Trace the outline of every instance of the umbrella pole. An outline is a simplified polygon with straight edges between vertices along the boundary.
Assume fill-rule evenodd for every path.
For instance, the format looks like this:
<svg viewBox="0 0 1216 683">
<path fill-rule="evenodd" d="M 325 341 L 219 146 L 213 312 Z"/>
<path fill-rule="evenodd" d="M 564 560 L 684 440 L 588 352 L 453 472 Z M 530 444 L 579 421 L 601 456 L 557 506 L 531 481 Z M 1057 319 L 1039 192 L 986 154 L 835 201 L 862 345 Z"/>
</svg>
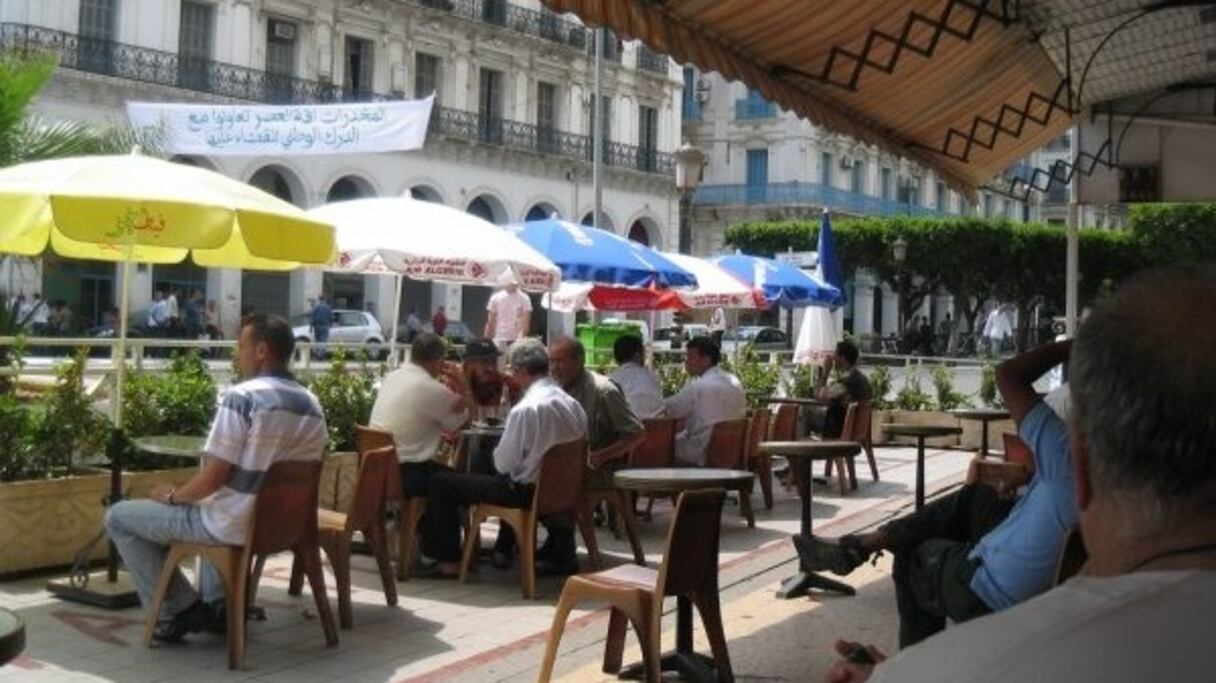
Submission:
<svg viewBox="0 0 1216 683">
<path fill-rule="evenodd" d="M 393 320 L 393 326 L 391 331 L 390 352 L 390 367 L 395 367 L 399 366 L 397 349 L 398 337 L 398 331 L 400 323 L 400 310 L 402 298 L 404 276 L 400 274 L 396 274 L 396 285 L 394 297 Z"/>
</svg>

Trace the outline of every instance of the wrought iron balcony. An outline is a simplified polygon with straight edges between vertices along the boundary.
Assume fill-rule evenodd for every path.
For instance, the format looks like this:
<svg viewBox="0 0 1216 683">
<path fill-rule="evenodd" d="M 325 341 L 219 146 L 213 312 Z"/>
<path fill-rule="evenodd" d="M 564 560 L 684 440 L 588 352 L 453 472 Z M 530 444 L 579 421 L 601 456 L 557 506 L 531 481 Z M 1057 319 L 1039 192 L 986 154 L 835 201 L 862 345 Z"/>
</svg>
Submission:
<svg viewBox="0 0 1216 683">
<path fill-rule="evenodd" d="M 815 183 L 797 182 L 786 182 L 761 185 L 703 185 L 698 188 L 692 200 L 694 204 L 711 206 L 736 205 L 807 205 L 820 206 L 855 215 L 885 215 L 944 216 L 953 214 L 928 207 L 891 200 Z"/>
<path fill-rule="evenodd" d="M 636 55 L 637 59 L 637 68 L 663 75 L 667 75 L 669 71 L 669 59 L 666 55 L 654 52 L 645 46 L 639 43 Z"/>
<path fill-rule="evenodd" d="M 413 4 L 445 12 L 467 19 L 503 28 L 581 50 L 586 48 L 589 42 L 589 32 L 583 25 L 566 19 L 549 10 L 536 10 L 516 5 L 505 0 L 412 0 Z"/>
<path fill-rule="evenodd" d="M 748 120 L 772 118 L 776 117 L 777 113 L 776 104 L 763 100 L 750 98 L 742 99 L 736 101 L 736 120 Z"/>
</svg>

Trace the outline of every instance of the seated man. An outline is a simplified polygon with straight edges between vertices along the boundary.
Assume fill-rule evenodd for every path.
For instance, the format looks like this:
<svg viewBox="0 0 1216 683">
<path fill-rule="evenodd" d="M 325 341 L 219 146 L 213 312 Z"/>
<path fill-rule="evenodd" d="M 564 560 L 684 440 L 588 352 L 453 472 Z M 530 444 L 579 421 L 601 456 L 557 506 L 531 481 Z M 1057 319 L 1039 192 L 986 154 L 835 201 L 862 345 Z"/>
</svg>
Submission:
<svg viewBox="0 0 1216 683">
<path fill-rule="evenodd" d="M 106 529 L 124 560 L 143 605 L 148 606 L 172 541 L 243 545 L 259 482 L 273 463 L 286 460 L 319 460 L 327 444 L 327 429 L 321 407 L 314 395 L 294 381 L 287 368 L 295 346 L 290 324 L 280 317 L 257 314 L 244 319 L 238 349 L 240 368 L 247 380 L 228 389 L 223 395 L 205 445 L 204 468 L 179 488 L 161 484 L 153 489 L 148 500 L 132 500 L 115 503 L 106 514 Z M 199 579 L 201 598 L 178 571 L 165 596 L 159 622 L 153 637 L 160 642 L 179 643 L 186 634 L 206 629 L 222 629 L 223 585 L 214 567 L 204 561 Z"/>
<path fill-rule="evenodd" d="M 656 373 L 645 365 L 645 350 L 641 337 L 634 335 L 627 335 L 617 339 L 614 343 L 614 357 L 618 367 L 610 376 L 611 380 L 617 384 L 623 392 L 627 403 L 637 417 L 643 420 L 662 417 L 664 409 L 661 383 Z"/>
<path fill-rule="evenodd" d="M 692 379 L 677 394 L 665 400 L 665 412 L 668 417 L 683 420 L 683 429 L 677 434 L 675 458 L 681 465 L 702 466 L 706 463 L 706 451 L 714 424 L 723 421 L 746 418 L 746 394 L 738 378 L 718 367 L 721 357 L 720 347 L 708 337 L 697 337 L 687 342 L 685 368 Z"/>
<path fill-rule="evenodd" d="M 513 343 L 510 352 L 510 371 L 525 393 L 507 416 L 502 438 L 494 452 L 495 475 L 486 475 L 445 472 L 432 476 L 429 487 L 427 511 L 423 526 L 423 553 L 438 562 L 430 574 L 437 578 L 450 578 L 458 575 L 460 553 L 460 507 L 483 501 L 495 504 L 522 508 L 530 505 L 544 454 L 555 445 L 586 437 L 587 417 L 578 402 L 563 391 L 549 376 L 549 359 L 545 347 L 536 339 L 524 339 Z M 563 560 L 574 556 L 575 548 L 553 548 L 554 556 Z M 500 532 L 499 548 L 504 549 L 513 543 L 513 536 Z M 470 529 L 468 533 L 479 533 L 478 529 Z"/>
<path fill-rule="evenodd" d="M 856 366 L 859 355 L 859 351 L 853 342 L 847 340 L 837 343 L 835 354 L 828 359 L 824 367 L 823 380 L 835 369 L 837 379 L 830 384 L 819 386 L 814 394 L 816 398 L 829 402 L 829 406 L 821 407 L 816 406 L 803 414 L 808 415 L 810 430 L 817 432 L 829 439 L 839 438 L 843 429 L 848 403 L 871 400 L 874 395 L 868 379 Z"/>
<path fill-rule="evenodd" d="M 993 616 L 953 628 L 877 666 L 840 661 L 828 674 L 828 681 L 987 681 L 1101 681 L 1112 683 L 1148 681 L 1195 682 L 1210 680 L 1211 635 L 1216 629 L 1216 429 L 1210 398 L 1211 387 L 1216 385 L 1216 326 L 1211 323 L 1211 302 L 1216 299 L 1216 272 L 1209 266 L 1154 271 L 1136 277 L 1100 306 L 1082 326 L 1073 348 L 1070 370 L 1072 409 L 1069 419 L 1081 532 L 1089 558 L 1080 575 L 1041 596 Z M 1162 342 L 1168 342 L 1170 363 L 1161 363 Z M 842 642 L 836 645 L 842 653 L 861 646 Z M 880 651 L 864 647 L 871 659 L 882 660 Z"/>
<path fill-rule="evenodd" d="M 996 368 L 998 387 L 1023 440 L 1034 454 L 1036 470 L 1025 494 L 1016 502 L 981 484 L 968 485 L 868 534 L 843 536 L 838 542 L 794 536 L 805 567 L 811 571 L 829 570 L 844 576 L 882 549 L 894 552 L 893 576 L 900 619 L 900 647 L 909 647 L 944 629 L 946 618 L 961 622 L 1015 605 L 1043 592 L 1052 585 L 1056 563 L 1067 534 L 1077 521 L 1067 427 L 1037 395 L 1032 383 L 1068 357 L 1070 341 L 1044 346 L 1005 362 Z"/>
<path fill-rule="evenodd" d="M 371 412 L 369 426 L 392 433 L 397 447 L 402 491 L 406 497 L 426 496 L 430 476 L 448 468 L 435 460 L 443 432 L 461 427 L 467 420 L 472 401 L 466 388 L 463 395 L 452 390 L 449 386 L 463 386 L 463 381 L 450 377 L 446 386 L 440 379 L 444 373 L 447 343 L 435 334 L 423 332 L 418 335 L 411 346 L 409 362 L 385 376 Z"/>
<path fill-rule="evenodd" d="M 484 420 L 493 419 L 501 420 L 506 414 L 506 408 L 518 401 L 521 391 L 511 378 L 502 374 L 498 369 L 499 349 L 493 341 L 486 339 L 473 339 L 466 344 L 462 362 L 463 373 L 475 403 L 474 419 Z"/>
</svg>

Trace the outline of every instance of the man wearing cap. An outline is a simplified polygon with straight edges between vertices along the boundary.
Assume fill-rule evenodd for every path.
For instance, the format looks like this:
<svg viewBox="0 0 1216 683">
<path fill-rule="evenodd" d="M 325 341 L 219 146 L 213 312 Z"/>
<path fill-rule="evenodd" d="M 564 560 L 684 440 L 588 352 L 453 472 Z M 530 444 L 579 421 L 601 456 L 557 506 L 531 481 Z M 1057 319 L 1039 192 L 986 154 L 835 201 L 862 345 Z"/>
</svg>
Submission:
<svg viewBox="0 0 1216 683">
<path fill-rule="evenodd" d="M 480 419 L 493 418 L 500 419 L 504 417 L 508 406 L 514 404 L 518 396 L 518 388 L 510 378 L 502 374 L 498 368 L 499 350 L 495 343 L 488 339 L 473 339 L 466 345 L 463 360 L 463 372 L 466 382 L 471 389 L 476 417 Z"/>
</svg>

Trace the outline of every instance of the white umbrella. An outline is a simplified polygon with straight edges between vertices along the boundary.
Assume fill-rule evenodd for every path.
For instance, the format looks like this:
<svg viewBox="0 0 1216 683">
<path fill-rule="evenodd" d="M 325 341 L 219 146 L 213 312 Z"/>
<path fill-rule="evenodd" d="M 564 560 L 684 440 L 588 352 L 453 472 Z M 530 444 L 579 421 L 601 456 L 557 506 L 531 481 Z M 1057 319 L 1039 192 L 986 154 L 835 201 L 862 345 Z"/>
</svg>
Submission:
<svg viewBox="0 0 1216 683">
<path fill-rule="evenodd" d="M 451 207 L 406 197 L 385 197 L 336 202 L 309 211 L 316 219 L 334 224 L 338 256 L 328 269 L 342 272 L 372 274 L 395 274 L 398 278 L 390 348 L 395 359 L 398 323 L 403 276 L 416 280 L 496 287 L 514 283 L 528 291 L 552 291 L 560 281 L 560 272 L 556 265 L 513 235 L 489 222 Z"/>
<path fill-rule="evenodd" d="M 837 342 L 836 327 L 833 314 L 830 309 L 821 307 L 809 307 L 805 312 L 798 336 L 793 359 L 794 363 L 816 363 L 821 364 L 834 354 Z"/>
</svg>

